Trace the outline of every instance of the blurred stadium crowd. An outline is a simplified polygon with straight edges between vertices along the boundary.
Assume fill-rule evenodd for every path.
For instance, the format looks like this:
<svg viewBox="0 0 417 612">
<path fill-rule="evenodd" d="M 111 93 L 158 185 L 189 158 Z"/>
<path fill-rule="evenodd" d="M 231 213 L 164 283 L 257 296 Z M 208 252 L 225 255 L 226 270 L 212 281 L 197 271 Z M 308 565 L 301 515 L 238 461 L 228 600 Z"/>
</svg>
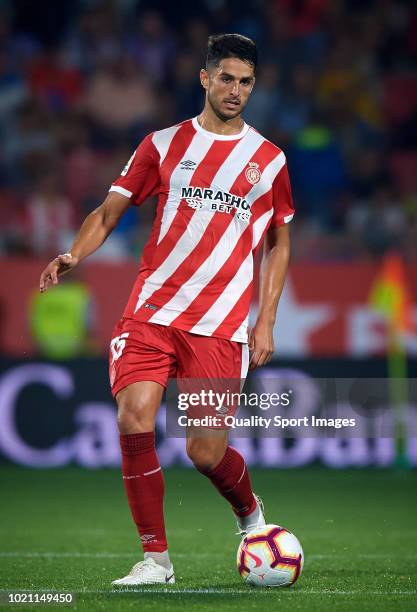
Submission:
<svg viewBox="0 0 417 612">
<path fill-rule="evenodd" d="M 1 255 L 52 256 L 67 249 L 83 217 L 103 200 L 108 188 L 144 135 L 198 114 L 204 101 L 198 74 L 203 62 L 208 34 L 216 32 L 239 32 L 255 38 L 259 46 L 260 64 L 256 86 L 244 118 L 287 152 L 298 214 L 293 228 L 294 258 L 312 260 L 375 257 L 394 247 L 408 260 L 416 258 L 417 222 L 417 9 L 404 0 L 230 0 L 151 2 L 132 0 L 97 1 L 85 0 L 46 1 L 13 0 L 0 2 L 0 185 Z M 130 210 L 97 257 L 119 260 L 139 253 L 148 234 L 155 207 L 151 205 Z"/>
</svg>

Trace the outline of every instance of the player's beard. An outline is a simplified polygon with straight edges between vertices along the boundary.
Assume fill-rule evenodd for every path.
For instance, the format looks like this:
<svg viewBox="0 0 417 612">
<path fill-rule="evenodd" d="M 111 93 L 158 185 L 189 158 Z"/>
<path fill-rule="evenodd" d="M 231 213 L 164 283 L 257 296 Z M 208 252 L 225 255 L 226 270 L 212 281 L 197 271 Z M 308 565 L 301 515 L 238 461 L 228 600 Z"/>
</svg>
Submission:
<svg viewBox="0 0 417 612">
<path fill-rule="evenodd" d="M 226 122 L 239 116 L 243 111 L 246 105 L 246 103 L 241 102 L 238 109 L 235 113 L 226 114 L 221 111 L 220 106 L 214 99 L 207 91 L 207 100 L 211 107 L 213 111 L 219 119 Z"/>
</svg>

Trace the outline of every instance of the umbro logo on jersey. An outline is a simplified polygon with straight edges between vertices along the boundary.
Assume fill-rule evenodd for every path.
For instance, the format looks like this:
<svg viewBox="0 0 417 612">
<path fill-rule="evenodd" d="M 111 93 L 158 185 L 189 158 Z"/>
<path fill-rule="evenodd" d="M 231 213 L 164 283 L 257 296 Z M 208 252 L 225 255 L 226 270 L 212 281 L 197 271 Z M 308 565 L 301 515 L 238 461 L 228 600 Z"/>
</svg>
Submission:
<svg viewBox="0 0 417 612">
<path fill-rule="evenodd" d="M 185 170 L 193 170 L 197 164 L 196 163 L 196 162 L 189 160 L 183 160 L 181 163 L 180 169 Z"/>
</svg>

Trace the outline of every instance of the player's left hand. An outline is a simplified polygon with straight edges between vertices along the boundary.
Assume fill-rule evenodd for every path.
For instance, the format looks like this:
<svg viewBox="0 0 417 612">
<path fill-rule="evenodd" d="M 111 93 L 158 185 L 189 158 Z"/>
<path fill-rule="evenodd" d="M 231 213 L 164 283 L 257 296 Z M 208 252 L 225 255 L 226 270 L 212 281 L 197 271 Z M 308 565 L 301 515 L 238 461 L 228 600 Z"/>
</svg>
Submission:
<svg viewBox="0 0 417 612">
<path fill-rule="evenodd" d="M 252 370 L 266 364 L 270 361 L 274 351 L 273 330 L 273 325 L 258 320 L 254 327 L 250 331 L 248 344 L 251 355 L 249 365 L 249 369 Z"/>
</svg>

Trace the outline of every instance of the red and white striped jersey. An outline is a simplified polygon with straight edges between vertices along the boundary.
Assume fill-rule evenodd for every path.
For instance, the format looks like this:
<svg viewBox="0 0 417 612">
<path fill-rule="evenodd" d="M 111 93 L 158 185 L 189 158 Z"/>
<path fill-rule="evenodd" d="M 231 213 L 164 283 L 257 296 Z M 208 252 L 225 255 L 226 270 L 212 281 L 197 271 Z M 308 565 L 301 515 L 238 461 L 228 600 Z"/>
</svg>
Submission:
<svg viewBox="0 0 417 612">
<path fill-rule="evenodd" d="M 139 205 L 150 195 L 159 194 L 156 216 L 140 262 L 139 272 L 124 313 L 124 317 L 175 327 L 192 333 L 223 338 L 246 343 L 249 311 L 253 284 L 254 254 L 263 241 L 267 228 L 290 222 L 294 213 L 290 186 L 284 153 L 247 124 L 239 134 L 229 136 L 207 132 L 195 118 L 151 134 L 143 140 L 110 190 L 120 193 L 131 199 L 133 204 Z"/>
</svg>

